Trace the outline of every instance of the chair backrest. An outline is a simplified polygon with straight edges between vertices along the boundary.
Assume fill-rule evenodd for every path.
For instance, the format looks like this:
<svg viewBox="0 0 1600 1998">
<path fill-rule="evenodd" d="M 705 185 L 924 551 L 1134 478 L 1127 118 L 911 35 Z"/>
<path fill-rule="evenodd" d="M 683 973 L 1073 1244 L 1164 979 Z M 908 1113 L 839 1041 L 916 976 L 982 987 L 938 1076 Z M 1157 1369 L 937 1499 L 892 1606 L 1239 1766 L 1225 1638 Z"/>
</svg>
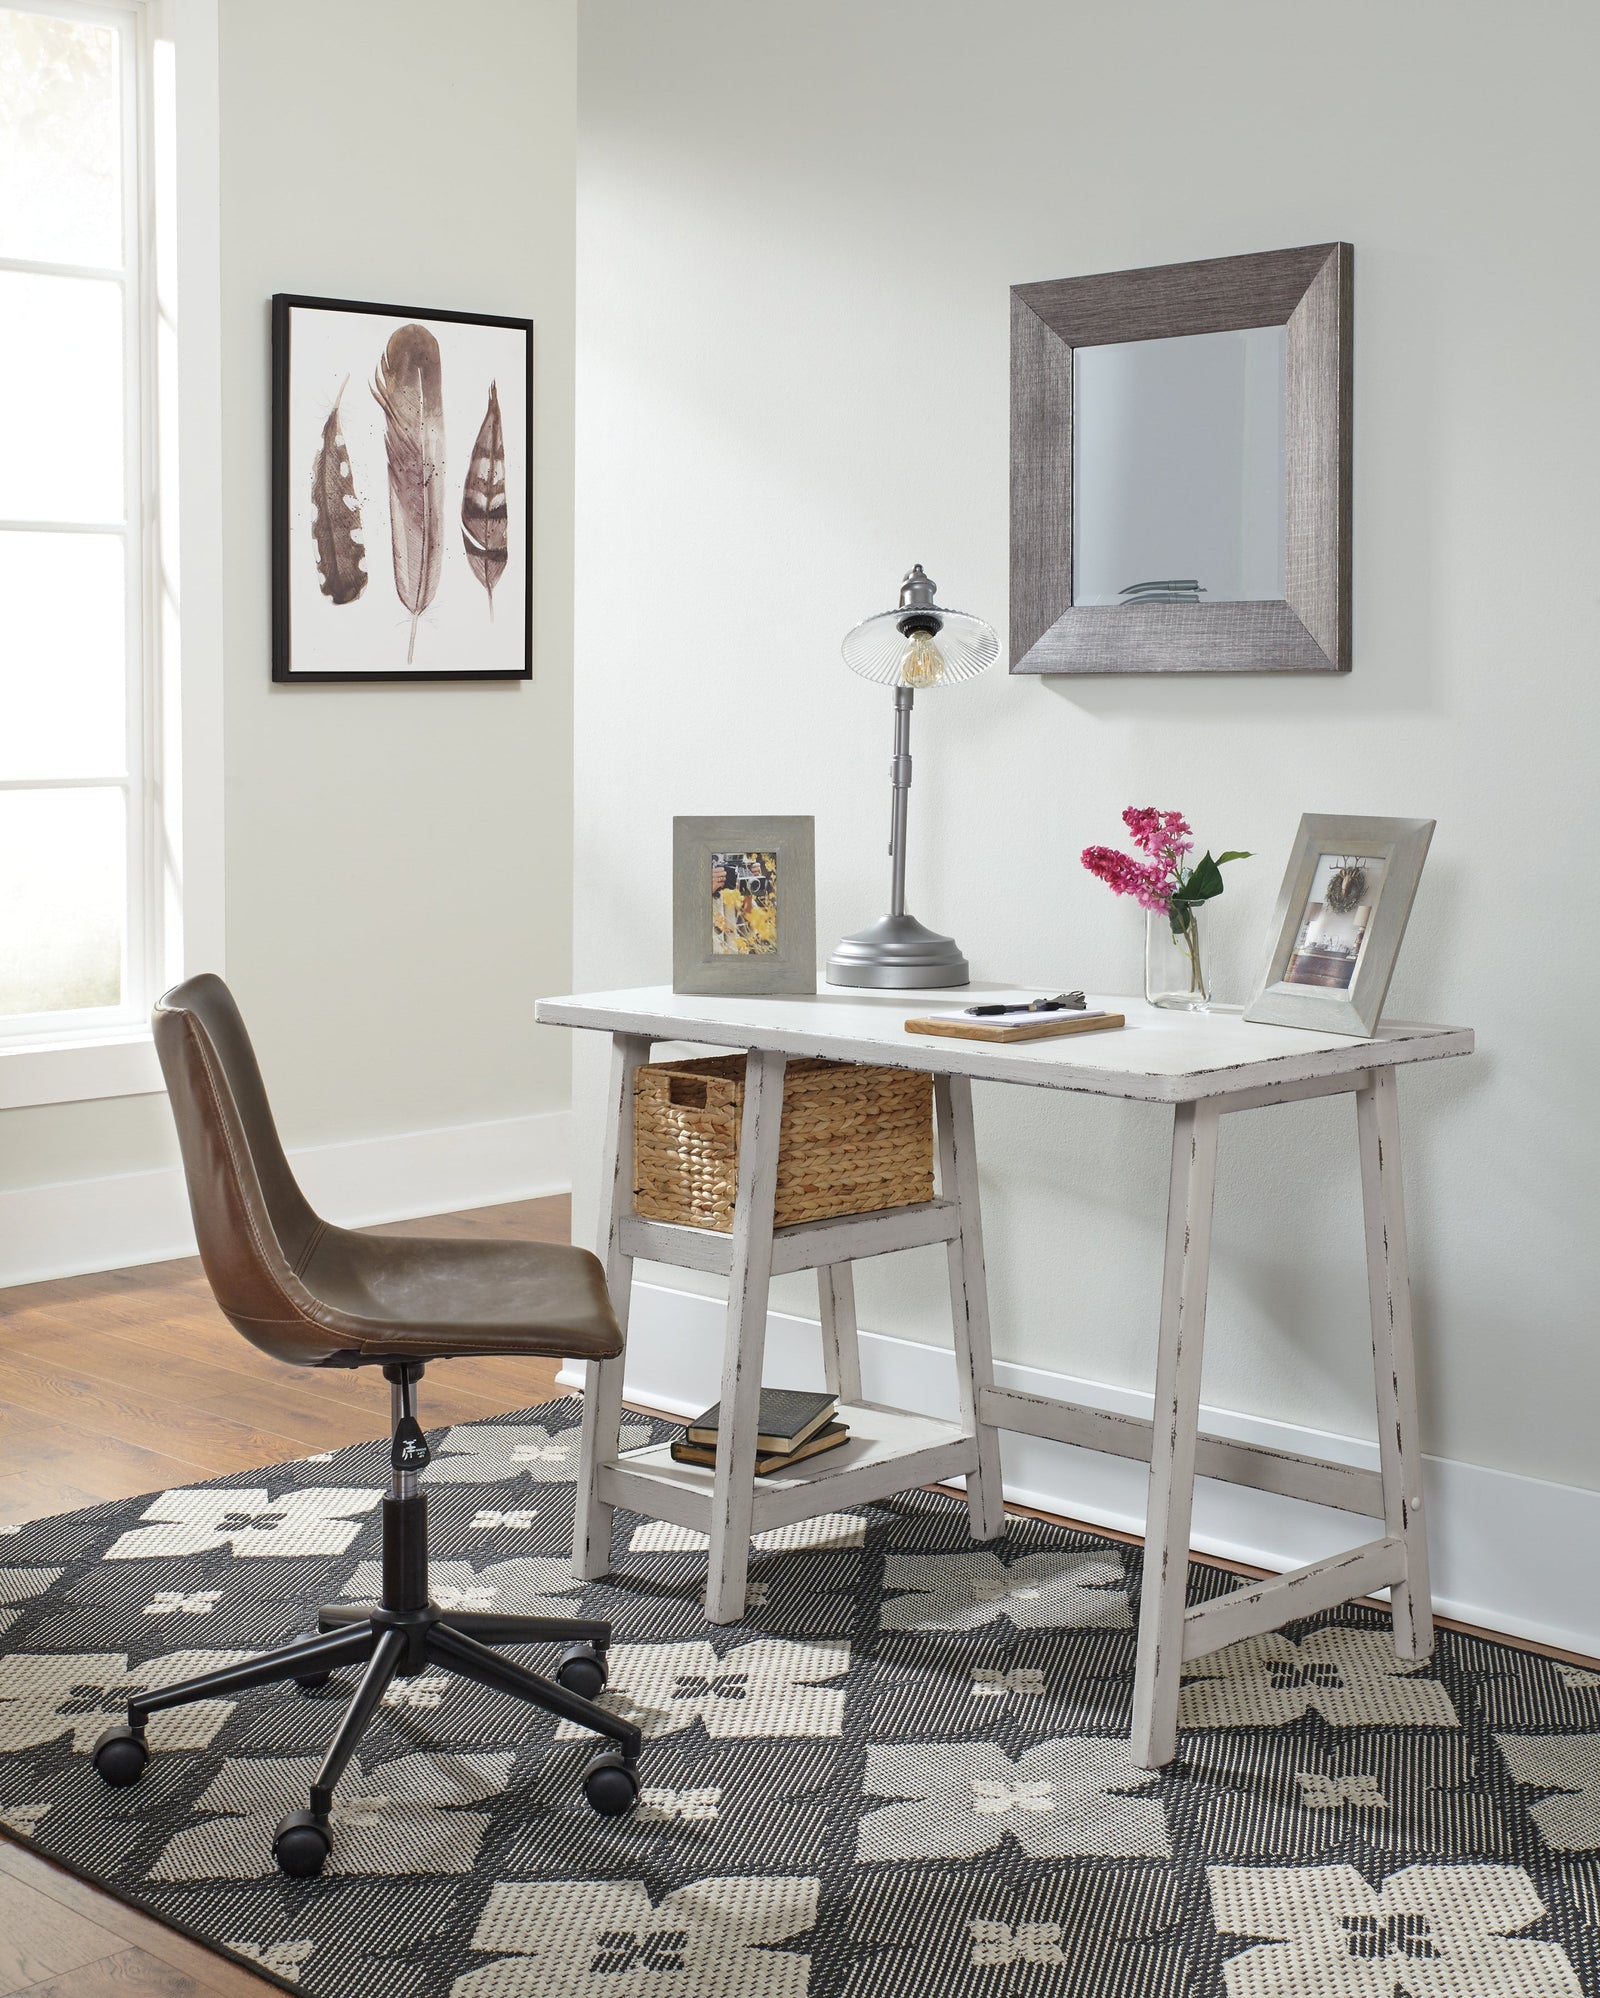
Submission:
<svg viewBox="0 0 1600 1998">
<path fill-rule="evenodd" d="M 295 1358 L 312 1349 L 325 1354 L 327 1342 L 305 1315 L 309 1299 L 295 1275 L 323 1227 L 293 1178 L 277 1132 L 249 1036 L 235 1002 L 223 980 L 210 973 L 188 979 L 162 996 L 153 1013 L 154 1038 L 175 1118 L 196 1234 L 205 1272 L 222 1310 L 247 1339 L 280 1358 Z"/>
</svg>

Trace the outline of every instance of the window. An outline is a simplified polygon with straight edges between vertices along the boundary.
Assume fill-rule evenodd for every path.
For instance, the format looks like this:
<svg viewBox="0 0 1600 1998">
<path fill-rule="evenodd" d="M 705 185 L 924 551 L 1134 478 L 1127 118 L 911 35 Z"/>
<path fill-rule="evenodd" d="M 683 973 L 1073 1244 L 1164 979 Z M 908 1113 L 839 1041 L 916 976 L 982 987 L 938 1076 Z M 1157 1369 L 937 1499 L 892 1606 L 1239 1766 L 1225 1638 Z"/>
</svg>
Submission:
<svg viewBox="0 0 1600 1998">
<path fill-rule="evenodd" d="M 163 746 L 175 714 L 176 625 L 174 232 L 171 213 L 172 51 L 144 0 L 34 0 L 27 6 L 0 5 L 0 488 L 0 1053 L 139 1036 L 179 937 L 171 887 L 175 831 L 163 782 Z"/>
</svg>

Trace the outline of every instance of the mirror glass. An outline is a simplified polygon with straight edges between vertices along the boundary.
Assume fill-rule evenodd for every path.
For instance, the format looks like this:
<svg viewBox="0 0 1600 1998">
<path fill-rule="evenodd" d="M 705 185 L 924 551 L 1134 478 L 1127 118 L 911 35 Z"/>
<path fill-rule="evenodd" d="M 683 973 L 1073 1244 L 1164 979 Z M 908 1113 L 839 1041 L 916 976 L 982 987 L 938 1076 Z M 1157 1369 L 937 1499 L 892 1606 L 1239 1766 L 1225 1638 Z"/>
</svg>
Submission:
<svg viewBox="0 0 1600 1998">
<path fill-rule="evenodd" d="M 1285 596 L 1287 327 L 1276 326 L 1076 348 L 1073 354 L 1073 602 L 1078 605 L 1278 600 Z"/>
</svg>

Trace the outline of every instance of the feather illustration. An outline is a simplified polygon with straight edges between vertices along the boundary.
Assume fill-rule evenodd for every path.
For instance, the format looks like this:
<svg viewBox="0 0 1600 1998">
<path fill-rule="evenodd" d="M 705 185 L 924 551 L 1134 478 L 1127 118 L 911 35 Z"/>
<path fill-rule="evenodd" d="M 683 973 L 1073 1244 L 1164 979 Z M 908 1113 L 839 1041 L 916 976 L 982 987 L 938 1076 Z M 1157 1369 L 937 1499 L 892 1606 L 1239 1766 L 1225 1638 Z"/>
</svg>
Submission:
<svg viewBox="0 0 1600 1998">
<path fill-rule="evenodd" d="M 507 562 L 508 527 L 503 430 L 496 383 L 491 382 L 486 412 L 472 449 L 462 500 L 462 529 L 464 546 L 471 569 L 488 594 L 490 619 L 493 615 L 493 593 Z"/>
<path fill-rule="evenodd" d="M 445 446 L 439 345 L 430 331 L 414 322 L 396 329 L 381 356 L 371 391 L 385 414 L 393 562 L 396 591 L 412 618 L 406 664 L 413 664 L 417 623 L 438 589 L 443 551 Z"/>
<path fill-rule="evenodd" d="M 337 606 L 351 603 L 361 596 L 369 579 L 364 564 L 364 538 L 359 504 L 353 485 L 345 443 L 339 427 L 340 407 L 348 375 L 324 424 L 319 445 L 311 467 L 312 527 L 320 591 Z"/>
</svg>

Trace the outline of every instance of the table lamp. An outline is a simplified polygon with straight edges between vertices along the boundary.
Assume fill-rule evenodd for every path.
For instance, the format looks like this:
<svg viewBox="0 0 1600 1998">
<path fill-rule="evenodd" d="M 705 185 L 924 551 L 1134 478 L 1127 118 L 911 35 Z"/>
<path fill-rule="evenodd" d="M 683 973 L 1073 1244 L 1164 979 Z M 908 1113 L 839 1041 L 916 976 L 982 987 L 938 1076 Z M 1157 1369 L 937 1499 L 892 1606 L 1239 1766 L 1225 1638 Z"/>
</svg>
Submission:
<svg viewBox="0 0 1600 1998">
<path fill-rule="evenodd" d="M 845 663 L 864 678 L 894 687 L 895 724 L 892 787 L 890 911 L 869 928 L 841 939 L 827 964 L 826 981 L 837 986 L 914 989 L 963 986 L 969 982 L 969 964 L 952 938 L 933 932 L 908 913 L 905 906 L 907 815 L 911 780 L 910 725 L 916 691 L 955 684 L 983 673 L 998 657 L 999 640 L 991 626 L 974 616 L 937 605 L 936 587 L 918 563 L 903 580 L 898 607 L 867 618 L 848 633 L 841 647 Z"/>
</svg>

